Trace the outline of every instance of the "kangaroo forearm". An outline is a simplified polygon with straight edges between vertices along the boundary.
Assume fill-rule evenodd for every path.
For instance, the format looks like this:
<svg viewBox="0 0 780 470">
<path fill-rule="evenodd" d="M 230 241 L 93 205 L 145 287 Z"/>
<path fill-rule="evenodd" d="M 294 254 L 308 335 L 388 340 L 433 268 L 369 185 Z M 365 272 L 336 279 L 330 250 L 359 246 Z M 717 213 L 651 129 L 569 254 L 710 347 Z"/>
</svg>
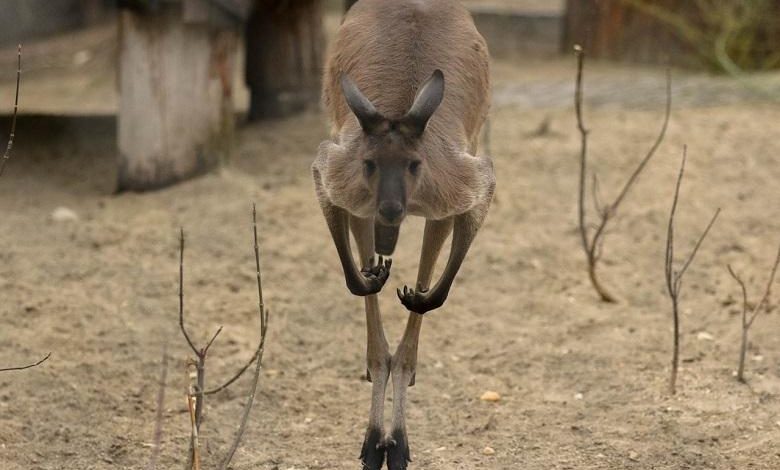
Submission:
<svg viewBox="0 0 780 470">
<path fill-rule="evenodd" d="M 482 221 L 482 217 L 474 217 L 476 213 L 472 212 L 455 216 L 451 251 L 447 263 L 441 276 L 432 289 L 427 291 L 422 290 L 410 291 L 405 287 L 403 291 L 399 290 L 398 295 L 402 303 L 411 311 L 422 314 L 441 307 L 446 300 L 455 278 L 463 262 Z"/>
<path fill-rule="evenodd" d="M 348 287 L 351 292 L 356 295 L 362 295 L 358 292 L 365 290 L 365 283 L 362 283 L 362 276 L 354 260 L 349 243 L 349 235 L 348 214 L 342 209 L 330 204 L 323 206 L 323 212 L 341 263 L 345 279 Z"/>
</svg>

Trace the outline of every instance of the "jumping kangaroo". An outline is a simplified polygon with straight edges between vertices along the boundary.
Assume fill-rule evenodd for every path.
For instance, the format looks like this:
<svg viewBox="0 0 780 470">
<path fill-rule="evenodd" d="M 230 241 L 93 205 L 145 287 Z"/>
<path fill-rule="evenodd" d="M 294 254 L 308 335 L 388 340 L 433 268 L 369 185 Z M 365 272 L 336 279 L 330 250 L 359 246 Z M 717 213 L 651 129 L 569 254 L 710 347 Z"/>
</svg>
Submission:
<svg viewBox="0 0 780 470">
<path fill-rule="evenodd" d="M 312 170 L 316 193 L 339 256 L 348 289 L 355 295 L 364 296 L 367 321 L 367 375 L 373 386 L 368 427 L 360 455 L 365 470 L 381 469 L 386 455 L 389 470 L 406 470 L 410 457 L 405 423 L 406 387 L 414 384 L 422 314 L 442 306 L 473 240 L 486 215 L 494 193 L 495 181 L 491 159 L 476 155 L 479 133 L 489 111 L 490 86 L 488 49 L 467 10 L 456 0 L 360 0 L 353 6 L 341 24 L 327 61 L 323 81 L 324 102 L 333 125 L 331 140 L 321 143 Z M 399 300 L 410 312 L 406 330 L 394 355 L 390 355 L 380 316 L 377 295 L 389 277 L 392 256 L 398 237 L 400 224 L 408 214 L 426 218 L 416 288 L 397 289 Z M 383 426 L 384 393 L 391 373 L 393 380 L 393 419 L 390 433 L 385 437 Z M 430 288 L 434 267 L 442 246 L 451 233 L 452 241 L 449 257 L 440 279 Z M 357 266 L 350 247 L 349 230 L 355 238 L 362 269 Z"/>
</svg>

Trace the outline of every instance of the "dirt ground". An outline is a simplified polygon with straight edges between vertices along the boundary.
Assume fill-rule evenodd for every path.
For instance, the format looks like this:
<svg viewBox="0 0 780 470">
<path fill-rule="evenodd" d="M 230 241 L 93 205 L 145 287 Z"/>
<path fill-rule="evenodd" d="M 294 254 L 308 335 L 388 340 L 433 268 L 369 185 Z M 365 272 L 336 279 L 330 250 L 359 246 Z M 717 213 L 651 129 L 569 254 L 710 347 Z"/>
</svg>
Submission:
<svg viewBox="0 0 780 470">
<path fill-rule="evenodd" d="M 780 237 L 780 145 L 777 138 L 780 107 L 726 79 L 675 72 L 675 104 L 667 138 L 626 202 L 605 246 L 602 278 L 621 301 L 613 306 L 598 302 L 587 280 L 575 225 L 578 138 L 572 111 L 573 61 L 497 65 L 490 142 L 498 177 L 498 197 L 444 307 L 425 316 L 416 384 L 410 391 L 409 430 L 414 469 L 776 469 L 780 461 L 780 307 L 758 319 L 751 334 L 747 386 L 734 380 L 739 336 L 738 289 L 725 270 L 729 262 L 748 279 L 753 299 L 762 288 Z M 178 228 L 183 226 L 188 235 L 185 282 L 188 326 L 200 343 L 221 324 L 225 328 L 211 350 L 207 381 L 216 385 L 251 357 L 258 333 L 250 220 L 252 200 L 258 203 L 266 300 L 271 310 L 271 324 L 260 389 L 245 438 L 234 462 L 234 469 L 355 469 L 367 418 L 370 385 L 364 381 L 365 327 L 361 301 L 347 292 L 334 249 L 313 194 L 309 166 L 328 127 L 315 111 L 286 120 L 242 127 L 235 160 L 213 174 L 155 193 L 114 195 L 115 123 L 112 117 L 54 118 L 22 117 L 14 154 L 0 182 L 0 365 L 26 363 L 50 351 L 53 357 L 38 369 L 0 374 L 0 469 L 145 469 L 151 453 L 161 351 L 167 342 L 170 357 L 161 458 L 162 469 L 184 466 L 189 420 L 185 405 L 187 349 L 177 326 Z M 663 71 L 593 64 L 588 67 L 586 119 L 591 132 L 591 159 L 608 198 L 647 149 L 662 121 Z M 672 344 L 670 310 L 662 279 L 665 226 L 683 143 L 689 145 L 689 164 L 678 214 L 678 252 L 686 252 L 717 206 L 724 210 L 686 278 L 682 302 L 682 367 L 677 396 L 666 393 Z M 215 468 L 232 439 L 248 386 L 247 378 L 208 401 L 201 439 L 205 446 L 205 468 Z M 381 303 L 391 344 L 398 341 L 407 315 L 393 290 L 415 279 L 422 221 L 407 221 Z M 51 215 L 59 206 L 73 210 L 79 220 L 54 222 Z M 487 389 L 502 395 L 496 404 L 479 400 Z M 766 75 L 761 83 L 777 91 L 780 76 Z M 546 121 L 549 131 L 536 132 Z"/>
</svg>

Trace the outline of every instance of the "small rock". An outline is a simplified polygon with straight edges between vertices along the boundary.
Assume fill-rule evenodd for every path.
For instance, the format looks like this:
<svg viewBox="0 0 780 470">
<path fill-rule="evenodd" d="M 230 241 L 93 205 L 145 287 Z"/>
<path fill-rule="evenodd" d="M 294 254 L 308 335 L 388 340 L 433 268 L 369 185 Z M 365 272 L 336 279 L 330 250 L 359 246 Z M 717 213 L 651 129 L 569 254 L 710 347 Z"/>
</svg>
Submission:
<svg viewBox="0 0 780 470">
<path fill-rule="evenodd" d="M 72 210 L 66 207 L 58 207 L 51 213 L 51 219 L 56 222 L 68 222 L 77 221 L 79 218 L 77 214 Z"/>
<path fill-rule="evenodd" d="M 447 450 L 446 446 L 441 446 L 443 447 L 439 447 L 435 449 L 434 448 L 434 452 L 442 452 Z"/>
<path fill-rule="evenodd" d="M 309 417 L 306 417 L 304 420 L 305 425 L 306 424 L 309 424 L 313 422 L 313 418 Z"/>
<path fill-rule="evenodd" d="M 582 393 L 578 392 L 579 393 L 575 393 L 574 398 L 576 400 L 581 400 L 585 397 L 584 396 Z"/>
<path fill-rule="evenodd" d="M 760 362 L 763 361 L 764 357 L 761 355 L 756 355 L 752 357 L 752 360 L 756 362 Z"/>
<path fill-rule="evenodd" d="M 485 455 L 489 456 L 490 455 L 494 455 L 496 451 L 492 447 L 488 446 L 487 446 L 482 450 L 482 454 Z"/>
<path fill-rule="evenodd" d="M 501 397 L 497 392 L 491 391 L 486 391 L 481 395 L 480 400 L 488 402 L 496 402 L 500 401 Z"/>
<path fill-rule="evenodd" d="M 628 455 L 629 459 L 633 461 L 637 461 L 639 459 L 639 455 L 638 453 L 634 451 L 630 451 Z"/>
<path fill-rule="evenodd" d="M 697 334 L 697 339 L 699 340 L 703 340 L 710 341 L 714 340 L 714 337 L 710 334 L 705 331 L 702 331 Z"/>
</svg>

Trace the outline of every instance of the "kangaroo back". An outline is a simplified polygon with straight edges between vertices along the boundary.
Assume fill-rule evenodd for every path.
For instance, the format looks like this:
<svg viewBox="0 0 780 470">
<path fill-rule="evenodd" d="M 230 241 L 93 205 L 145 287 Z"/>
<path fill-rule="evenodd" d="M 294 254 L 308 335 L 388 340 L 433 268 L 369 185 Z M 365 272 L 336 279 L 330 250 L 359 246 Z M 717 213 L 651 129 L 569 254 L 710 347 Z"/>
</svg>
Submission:
<svg viewBox="0 0 780 470">
<path fill-rule="evenodd" d="M 437 69 L 442 70 L 446 79 L 446 92 L 443 102 L 431 120 L 428 133 L 448 141 L 459 140 L 466 147 L 474 147 L 479 131 L 487 115 L 489 106 L 489 64 L 487 47 L 483 38 L 478 32 L 468 11 L 456 0 L 360 0 L 350 11 L 340 27 L 325 69 L 323 97 L 336 135 L 357 124 L 343 96 L 339 81 L 341 73 L 348 74 L 381 114 L 391 119 L 401 117 L 409 110 L 419 86 Z"/>
</svg>

